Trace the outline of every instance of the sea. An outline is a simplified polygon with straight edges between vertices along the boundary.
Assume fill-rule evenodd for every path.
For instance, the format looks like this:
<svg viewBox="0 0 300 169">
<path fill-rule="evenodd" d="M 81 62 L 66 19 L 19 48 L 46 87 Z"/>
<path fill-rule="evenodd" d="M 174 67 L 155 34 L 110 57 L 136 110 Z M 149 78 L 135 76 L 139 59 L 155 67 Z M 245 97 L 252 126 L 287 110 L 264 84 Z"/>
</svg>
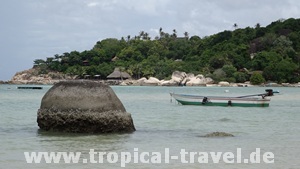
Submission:
<svg viewBox="0 0 300 169">
<path fill-rule="evenodd" d="M 152 168 L 175 169 L 187 168 L 196 169 L 269 169 L 300 169 L 300 88 L 284 87 L 273 87 L 272 89 L 281 92 L 271 98 L 270 107 L 216 107 L 194 106 L 182 106 L 170 97 L 170 93 L 209 95 L 236 96 L 263 93 L 269 87 L 167 87 L 155 86 L 151 87 L 141 86 L 111 86 L 127 110 L 132 116 L 136 130 L 132 133 L 122 134 L 83 134 L 48 132 L 40 130 L 36 122 L 38 110 L 43 96 L 52 86 L 44 85 L 42 90 L 17 89 L 17 85 L 10 85 L 2 84 L 0 88 L 0 169 L 22 169 L 26 168 L 35 169 L 45 169 L 118 168 L 125 168 L 148 169 Z M 62 160 L 56 163 L 43 160 L 39 163 L 28 163 L 23 152 L 81 152 L 79 163 L 67 163 Z M 226 132 L 234 135 L 234 137 L 202 137 L 213 132 Z M 208 156 L 207 161 L 203 160 L 206 154 L 222 155 L 219 160 L 214 160 Z M 94 161 L 90 161 L 92 148 L 96 154 Z M 237 158 L 239 153 L 242 157 L 241 162 Z"/>
</svg>

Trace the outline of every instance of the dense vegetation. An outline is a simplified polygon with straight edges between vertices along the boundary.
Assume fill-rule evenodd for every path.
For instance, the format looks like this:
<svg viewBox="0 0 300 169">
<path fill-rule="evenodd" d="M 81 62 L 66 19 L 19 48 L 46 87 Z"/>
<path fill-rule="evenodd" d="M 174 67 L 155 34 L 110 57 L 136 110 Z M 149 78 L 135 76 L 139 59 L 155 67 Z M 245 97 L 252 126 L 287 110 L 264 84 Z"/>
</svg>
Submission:
<svg viewBox="0 0 300 169">
<path fill-rule="evenodd" d="M 92 76 L 99 75 L 104 78 L 113 71 L 114 67 L 119 67 L 127 72 L 135 78 L 154 76 L 160 79 L 169 78 L 173 71 L 177 70 L 189 73 L 200 74 L 211 77 L 216 81 L 225 80 L 231 82 L 242 82 L 250 80 L 251 75 L 256 75 L 252 79 L 258 79 L 259 82 L 270 81 L 282 83 L 287 82 L 291 83 L 300 81 L 299 75 L 300 71 L 299 67 L 300 61 L 300 19 L 295 19 L 291 18 L 286 20 L 278 20 L 265 27 L 261 27 L 259 23 L 252 28 L 248 27 L 240 30 L 235 23 L 233 31 L 226 30 L 219 33 L 201 38 L 196 35 L 190 37 L 186 31 L 182 37 L 178 36 L 175 28 L 172 33 L 166 33 L 160 28 L 159 35 L 152 40 L 147 32 L 141 31 L 138 36 L 122 38 L 120 40 L 111 38 L 98 41 L 91 50 L 87 50 L 82 52 L 74 51 L 64 53 L 60 55 L 57 54 L 45 60 L 40 59 L 34 60 L 34 66 L 40 68 L 40 73 L 46 73 L 49 71 L 57 71 L 72 75 L 78 75 L 82 77 L 87 74 Z"/>
</svg>

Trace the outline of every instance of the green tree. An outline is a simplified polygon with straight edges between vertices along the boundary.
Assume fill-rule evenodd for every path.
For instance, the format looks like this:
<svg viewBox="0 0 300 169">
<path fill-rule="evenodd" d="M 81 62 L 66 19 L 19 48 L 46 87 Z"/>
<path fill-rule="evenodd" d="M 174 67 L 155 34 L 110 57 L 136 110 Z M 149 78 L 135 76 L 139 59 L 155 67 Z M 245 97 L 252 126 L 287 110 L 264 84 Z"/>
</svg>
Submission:
<svg viewBox="0 0 300 169">
<path fill-rule="evenodd" d="M 293 80 L 295 75 L 294 75 L 298 68 L 298 66 L 294 63 L 287 59 L 284 59 L 277 63 L 271 64 L 265 67 L 263 74 L 266 78 L 268 80 L 275 81 L 279 83 L 295 81 Z"/>
<path fill-rule="evenodd" d="M 226 73 L 220 68 L 218 69 L 216 69 L 213 73 L 212 78 L 217 82 L 221 81 L 226 79 Z"/>
<path fill-rule="evenodd" d="M 212 67 L 215 69 L 222 68 L 226 63 L 226 58 L 223 56 L 220 55 L 216 56 L 211 57 L 210 61 L 209 62 L 209 63 L 211 66 Z"/>
<path fill-rule="evenodd" d="M 259 85 L 265 82 L 265 80 L 261 73 L 255 72 L 251 75 L 250 79 L 250 83 L 254 85 Z"/>
<path fill-rule="evenodd" d="M 258 53 L 251 62 L 252 64 L 252 69 L 257 70 L 264 70 L 264 68 L 271 64 L 275 64 L 279 63 L 282 59 L 282 56 L 277 53 L 272 51 L 272 52 L 263 51 L 263 52 Z"/>
<path fill-rule="evenodd" d="M 224 65 L 222 68 L 222 70 L 226 73 L 226 77 L 233 77 L 233 74 L 238 70 L 232 65 Z"/>
<path fill-rule="evenodd" d="M 243 83 L 248 80 L 248 75 L 246 73 L 242 72 L 236 72 L 232 74 L 234 75 L 233 76 L 236 80 L 236 82 L 241 83 Z"/>
<path fill-rule="evenodd" d="M 111 58 L 115 57 L 117 53 L 118 53 L 125 47 L 126 43 L 126 42 L 119 41 L 118 39 L 111 38 L 105 39 L 100 42 L 99 40 L 93 48 L 94 49 L 101 49 L 105 50 L 105 52 L 107 56 L 107 57 Z"/>
<path fill-rule="evenodd" d="M 141 62 L 143 59 L 143 58 L 142 54 L 133 47 L 131 46 L 127 47 L 129 48 L 125 48 L 122 50 L 121 51 L 118 55 L 118 56 L 121 61 L 128 61 L 133 60 L 137 62 Z"/>
<path fill-rule="evenodd" d="M 38 59 L 34 60 L 34 65 L 36 66 L 44 64 L 46 64 L 46 62 L 42 59 Z"/>
</svg>

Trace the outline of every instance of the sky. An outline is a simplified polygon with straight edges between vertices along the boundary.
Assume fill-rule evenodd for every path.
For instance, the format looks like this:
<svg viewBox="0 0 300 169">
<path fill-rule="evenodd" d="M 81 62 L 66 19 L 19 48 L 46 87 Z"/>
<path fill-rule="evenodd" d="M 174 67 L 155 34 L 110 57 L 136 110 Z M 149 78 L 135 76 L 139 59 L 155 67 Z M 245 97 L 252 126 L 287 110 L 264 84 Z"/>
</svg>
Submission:
<svg viewBox="0 0 300 169">
<path fill-rule="evenodd" d="M 56 54 L 61 54 L 65 52 L 90 50 L 97 42 L 107 38 L 115 38 L 120 39 L 129 35 L 133 37 L 143 31 L 148 33 L 153 40 L 161 27 L 164 32 L 171 34 L 174 28 L 177 32 L 177 36 L 184 36 L 184 32 L 188 32 L 190 36 L 196 35 L 202 37 L 212 35 L 225 30 L 233 30 L 233 26 L 236 22 L 239 28 L 253 27 L 258 23 L 263 27 L 278 19 L 300 18 L 300 4 L 298 0 L 185 0 L 0 0 L 0 80 L 6 81 L 11 79 L 15 73 L 32 68 L 34 60 L 52 57 Z"/>
</svg>

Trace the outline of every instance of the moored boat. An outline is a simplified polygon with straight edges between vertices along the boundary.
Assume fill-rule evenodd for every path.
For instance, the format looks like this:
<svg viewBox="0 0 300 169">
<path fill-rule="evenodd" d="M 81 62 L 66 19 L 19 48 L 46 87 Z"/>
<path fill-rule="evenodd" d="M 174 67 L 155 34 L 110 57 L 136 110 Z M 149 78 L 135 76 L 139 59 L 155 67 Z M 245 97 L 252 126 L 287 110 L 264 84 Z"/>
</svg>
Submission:
<svg viewBox="0 0 300 169">
<path fill-rule="evenodd" d="M 267 88 L 266 93 L 250 95 L 240 96 L 235 97 L 217 96 L 204 96 L 196 95 L 180 94 L 170 93 L 171 96 L 179 103 L 183 105 L 190 105 L 211 106 L 230 106 L 251 107 L 268 107 L 271 99 L 266 97 L 271 96 L 273 96 L 273 92 L 274 93 L 272 89 L 268 89 Z"/>
<path fill-rule="evenodd" d="M 17 87 L 17 89 L 44 89 L 42 87 L 32 86 L 21 86 Z"/>
</svg>

